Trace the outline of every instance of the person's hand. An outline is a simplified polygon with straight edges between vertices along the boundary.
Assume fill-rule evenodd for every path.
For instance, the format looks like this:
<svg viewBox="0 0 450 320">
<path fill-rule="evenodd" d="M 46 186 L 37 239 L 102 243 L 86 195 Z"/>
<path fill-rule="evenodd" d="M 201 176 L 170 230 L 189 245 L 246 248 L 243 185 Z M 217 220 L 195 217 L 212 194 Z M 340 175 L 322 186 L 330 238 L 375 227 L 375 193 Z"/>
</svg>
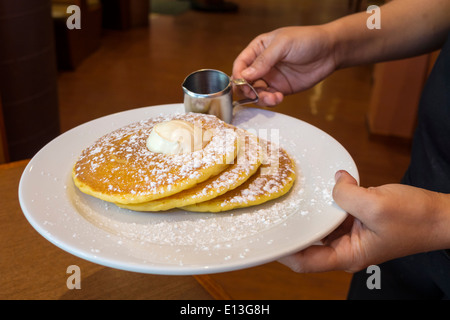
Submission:
<svg viewBox="0 0 450 320">
<path fill-rule="evenodd" d="M 258 106 L 273 106 L 280 103 L 285 95 L 292 94 L 312 87 L 334 71 L 336 67 L 334 56 L 334 45 L 331 37 L 324 27 L 316 26 L 312 27 L 285 27 L 256 37 L 241 53 L 236 59 L 233 66 L 233 78 L 243 78 L 254 85 L 258 92 L 260 99 Z M 244 87 L 243 93 L 253 99 L 252 93 Z"/>
<path fill-rule="evenodd" d="M 333 197 L 339 206 L 350 214 L 341 226 L 322 241 L 323 245 L 312 246 L 302 251 L 278 260 L 297 272 L 320 272 L 338 270 L 344 270 L 350 272 L 360 271 L 370 265 L 377 264 L 396 258 L 416 253 L 446 248 L 450 247 L 448 232 L 450 225 L 449 219 L 450 195 L 433 192 L 418 188 L 399 184 L 391 184 L 378 187 L 365 188 L 358 186 L 356 180 L 345 171 L 339 171 L 336 175 L 336 184 L 333 190 Z"/>
</svg>

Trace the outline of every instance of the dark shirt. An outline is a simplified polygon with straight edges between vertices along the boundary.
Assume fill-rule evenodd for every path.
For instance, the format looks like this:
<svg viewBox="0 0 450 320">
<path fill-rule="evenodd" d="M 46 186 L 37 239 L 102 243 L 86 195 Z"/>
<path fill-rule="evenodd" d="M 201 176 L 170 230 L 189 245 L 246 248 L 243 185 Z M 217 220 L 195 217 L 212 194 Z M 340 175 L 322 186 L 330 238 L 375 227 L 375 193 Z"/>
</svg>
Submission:
<svg viewBox="0 0 450 320">
<path fill-rule="evenodd" d="M 430 190 L 446 193 L 450 193 L 450 32 L 446 41 L 436 62 L 424 88 L 420 102 L 418 113 L 418 123 L 413 142 L 410 165 L 402 181 L 403 183 Z"/>
</svg>

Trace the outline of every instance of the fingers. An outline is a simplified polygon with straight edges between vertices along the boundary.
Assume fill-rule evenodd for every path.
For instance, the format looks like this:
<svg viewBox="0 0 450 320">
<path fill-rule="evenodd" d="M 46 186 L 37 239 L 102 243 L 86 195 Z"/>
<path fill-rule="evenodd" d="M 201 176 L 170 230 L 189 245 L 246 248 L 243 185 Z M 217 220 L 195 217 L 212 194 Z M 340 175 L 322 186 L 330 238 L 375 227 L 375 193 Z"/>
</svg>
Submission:
<svg viewBox="0 0 450 320">
<path fill-rule="evenodd" d="M 259 102 L 256 104 L 260 106 L 272 107 L 277 105 L 281 103 L 283 99 L 283 94 L 279 92 L 274 92 L 264 91 L 259 93 Z"/>
<path fill-rule="evenodd" d="M 233 67 L 232 74 L 234 78 L 243 78 L 251 83 L 263 78 L 282 58 L 285 49 L 283 45 L 278 45 L 275 40 L 275 32 L 270 32 L 272 33 L 263 34 L 255 38 L 239 55 L 234 62 Z"/>
<path fill-rule="evenodd" d="M 274 44 L 272 43 L 263 50 L 256 55 L 256 57 L 247 68 L 243 69 L 241 73 L 242 77 L 248 81 L 251 82 L 261 79 L 270 72 L 270 71 L 282 58 L 280 49 Z"/>
<path fill-rule="evenodd" d="M 259 99 L 258 106 L 271 107 L 280 104 L 284 98 L 284 94 L 279 87 L 280 83 L 280 79 L 274 78 L 274 66 L 281 61 L 284 57 L 288 48 L 286 44 L 277 39 L 277 31 L 263 34 L 255 38 L 241 53 L 236 59 L 233 65 L 233 69 L 232 73 L 234 78 L 242 78 L 253 85 L 258 93 Z M 242 91 L 244 95 L 250 98 L 254 98 L 254 94 L 249 88 L 243 87 Z"/>
<path fill-rule="evenodd" d="M 277 105 L 281 103 L 284 99 L 284 95 L 280 92 L 275 89 L 268 86 L 265 81 L 261 80 L 256 80 L 252 85 L 258 94 L 259 99 L 256 105 L 263 107 L 272 107 Z M 239 90 L 244 96 L 252 99 L 256 98 L 255 93 L 247 86 L 239 86 L 237 90 Z"/>
<path fill-rule="evenodd" d="M 276 90 L 272 88 L 268 87 L 268 86 L 264 81 L 260 80 L 257 80 L 253 85 L 255 89 L 258 93 L 259 99 L 257 105 L 262 106 L 271 107 L 275 106 L 279 104 L 283 101 L 284 95 Z"/>
<path fill-rule="evenodd" d="M 253 82 L 261 78 L 264 74 L 268 72 L 272 66 L 265 66 L 264 64 L 266 59 L 267 53 L 265 53 L 267 45 L 267 41 L 268 35 L 263 34 L 253 39 L 249 44 L 239 55 L 234 62 L 233 67 L 233 71 L 232 73 L 234 78 L 244 78 L 249 82 Z"/>
<path fill-rule="evenodd" d="M 337 256 L 334 248 L 328 246 L 324 246 L 314 245 L 304 250 L 289 256 L 277 260 L 284 265 L 288 267 L 295 272 L 302 273 L 321 272 L 325 272 L 333 270 L 339 270 L 342 268 L 338 263 Z"/>
</svg>

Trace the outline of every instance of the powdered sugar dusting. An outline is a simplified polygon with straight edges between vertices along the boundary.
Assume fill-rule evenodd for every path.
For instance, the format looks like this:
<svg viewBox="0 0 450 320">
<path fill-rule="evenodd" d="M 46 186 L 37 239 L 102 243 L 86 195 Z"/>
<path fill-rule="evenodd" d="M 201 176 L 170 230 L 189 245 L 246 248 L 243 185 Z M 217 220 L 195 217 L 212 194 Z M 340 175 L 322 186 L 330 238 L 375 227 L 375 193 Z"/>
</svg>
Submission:
<svg viewBox="0 0 450 320">
<path fill-rule="evenodd" d="M 83 151 L 74 167 L 74 174 L 77 179 L 88 186 L 92 190 L 106 197 L 111 195 L 115 201 L 120 201 L 122 197 L 131 202 L 141 202 L 150 200 L 162 192 L 170 191 L 170 186 L 174 183 L 184 184 L 189 180 L 201 178 L 202 171 L 220 164 L 226 163 L 235 150 L 236 133 L 223 122 L 213 116 L 196 114 L 176 114 L 158 117 L 140 121 L 118 129 L 104 136 Z M 200 127 L 214 132 L 211 141 L 201 150 L 188 153 L 169 155 L 154 153 L 147 149 L 146 144 L 147 138 L 155 124 L 175 119 L 183 119 Z"/>
<path fill-rule="evenodd" d="M 208 213 L 189 213 L 182 210 L 172 210 L 165 213 L 154 213 L 136 212 L 119 208 L 113 204 L 83 194 L 74 187 L 71 197 L 82 216 L 96 226 L 122 238 L 143 244 L 147 243 L 152 244 L 175 246 L 193 246 L 199 250 L 208 250 L 215 247 L 224 245 L 228 242 L 243 239 L 254 235 L 283 223 L 292 215 L 299 213 L 299 209 L 305 201 L 302 196 L 303 192 L 303 180 L 297 171 L 298 178 L 289 194 L 272 202 L 248 209 L 236 210 L 220 214 Z"/>
<path fill-rule="evenodd" d="M 250 205 L 256 201 L 262 196 L 276 194 L 280 192 L 295 179 L 295 170 L 292 161 L 287 153 L 276 145 L 270 142 L 261 139 L 262 149 L 265 150 L 263 164 L 260 168 L 260 172 L 251 178 L 249 184 L 244 185 L 242 189 L 241 188 L 237 189 L 238 192 L 228 197 L 226 194 L 222 197 L 216 198 L 221 204 L 221 206 L 225 207 L 229 205 Z"/>
</svg>

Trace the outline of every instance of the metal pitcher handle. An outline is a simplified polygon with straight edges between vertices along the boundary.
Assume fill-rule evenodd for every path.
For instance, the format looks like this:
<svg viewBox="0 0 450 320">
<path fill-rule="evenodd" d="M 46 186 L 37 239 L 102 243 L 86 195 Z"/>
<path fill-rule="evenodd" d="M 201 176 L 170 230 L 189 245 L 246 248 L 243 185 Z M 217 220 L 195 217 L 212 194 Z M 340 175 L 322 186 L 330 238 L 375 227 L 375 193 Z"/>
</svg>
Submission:
<svg viewBox="0 0 450 320">
<path fill-rule="evenodd" d="M 233 102 L 233 106 L 242 105 L 253 103 L 257 103 L 259 101 L 259 97 L 258 94 L 252 85 L 251 85 L 244 79 L 240 78 L 238 79 L 232 79 L 232 83 L 237 86 L 245 85 L 249 86 L 255 95 L 256 98 L 252 99 L 251 98 L 247 98 L 237 101 Z"/>
</svg>

